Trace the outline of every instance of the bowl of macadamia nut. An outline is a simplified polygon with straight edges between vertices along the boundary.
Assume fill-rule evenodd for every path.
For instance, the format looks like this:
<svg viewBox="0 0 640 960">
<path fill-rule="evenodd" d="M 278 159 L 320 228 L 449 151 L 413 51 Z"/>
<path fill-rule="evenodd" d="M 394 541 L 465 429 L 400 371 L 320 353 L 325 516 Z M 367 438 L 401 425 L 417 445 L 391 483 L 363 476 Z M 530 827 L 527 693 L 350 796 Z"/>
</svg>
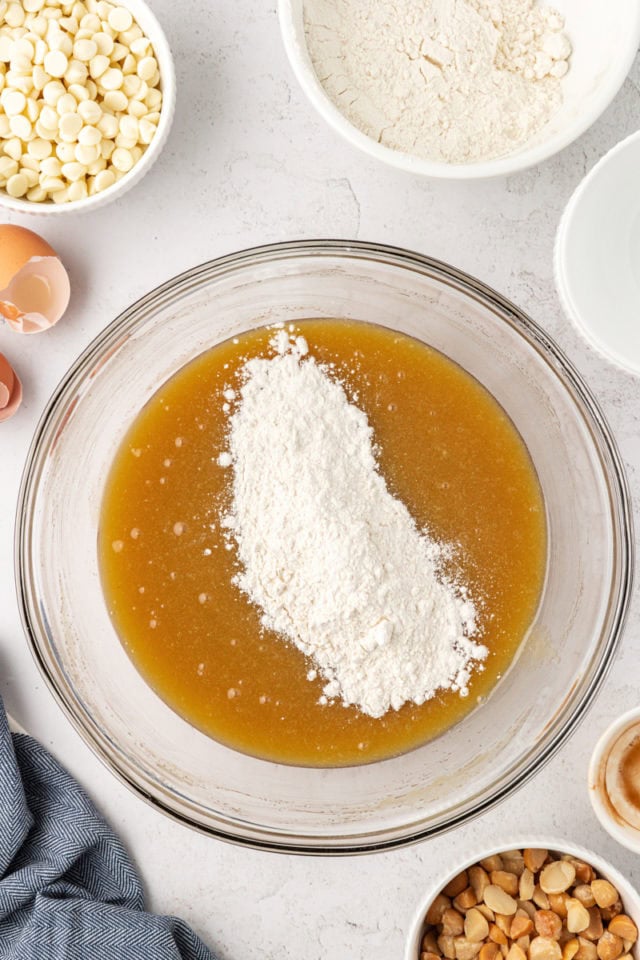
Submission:
<svg viewBox="0 0 640 960">
<path fill-rule="evenodd" d="M 636 960 L 638 929 L 640 922 L 640 897 L 625 877 L 595 853 L 566 841 L 538 839 L 496 848 L 471 856 L 422 898 L 414 916 L 404 960 L 584 960 Z"/>
</svg>

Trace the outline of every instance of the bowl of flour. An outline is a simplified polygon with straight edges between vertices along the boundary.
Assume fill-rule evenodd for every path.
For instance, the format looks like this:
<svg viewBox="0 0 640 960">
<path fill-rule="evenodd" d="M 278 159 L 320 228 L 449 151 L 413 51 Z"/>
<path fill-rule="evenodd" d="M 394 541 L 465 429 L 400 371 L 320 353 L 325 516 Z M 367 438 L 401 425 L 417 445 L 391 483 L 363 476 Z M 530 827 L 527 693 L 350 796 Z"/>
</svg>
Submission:
<svg viewBox="0 0 640 960">
<path fill-rule="evenodd" d="M 289 61 L 307 97 L 325 120 L 353 145 L 384 162 L 421 175 L 454 179 L 477 179 L 510 174 L 544 161 L 580 136 L 604 111 L 623 84 L 640 43 L 640 8 L 635 0 L 622 0 L 613 6 L 601 0 L 586 5 L 578 0 L 553 0 L 550 5 L 531 0 L 340 0 L 279 0 L 280 25 Z"/>
</svg>

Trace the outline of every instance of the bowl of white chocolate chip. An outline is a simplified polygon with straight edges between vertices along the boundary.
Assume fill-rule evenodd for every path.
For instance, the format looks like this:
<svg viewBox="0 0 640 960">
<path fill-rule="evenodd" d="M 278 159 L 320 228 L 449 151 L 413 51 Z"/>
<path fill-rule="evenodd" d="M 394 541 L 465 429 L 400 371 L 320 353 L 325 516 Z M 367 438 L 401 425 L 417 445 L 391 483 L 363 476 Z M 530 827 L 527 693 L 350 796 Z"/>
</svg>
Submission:
<svg viewBox="0 0 640 960">
<path fill-rule="evenodd" d="M 636 0 L 621 0 L 613 5 L 601 0 L 586 4 L 578 0 L 464 0 L 454 3 L 423 3 L 414 0 L 279 0 L 280 23 L 285 48 L 295 75 L 312 105 L 329 125 L 355 147 L 378 160 L 419 175 L 450 179 L 476 179 L 510 174 L 539 163 L 573 142 L 601 115 L 621 87 L 633 61 L 640 41 L 640 8 Z"/>
<path fill-rule="evenodd" d="M 175 75 L 171 53 L 160 23 L 142 0 L 125 0 L 125 4 L 97 0 L 1 0 L 0 5 L 0 206 L 22 213 L 53 214 L 91 209 L 117 198 L 144 176 L 157 158 L 168 136 L 175 107 Z"/>
</svg>

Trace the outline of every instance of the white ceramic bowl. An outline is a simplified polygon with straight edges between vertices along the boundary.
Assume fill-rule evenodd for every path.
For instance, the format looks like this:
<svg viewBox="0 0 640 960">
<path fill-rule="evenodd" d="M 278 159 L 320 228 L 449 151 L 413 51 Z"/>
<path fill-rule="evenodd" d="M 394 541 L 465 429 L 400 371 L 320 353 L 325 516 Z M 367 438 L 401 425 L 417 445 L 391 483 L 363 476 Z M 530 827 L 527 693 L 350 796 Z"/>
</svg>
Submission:
<svg viewBox="0 0 640 960">
<path fill-rule="evenodd" d="M 608 761 L 613 750 L 631 728 L 640 729 L 640 707 L 631 710 L 619 717 L 603 734 L 597 743 L 592 756 L 589 769 L 589 793 L 593 809 L 601 824 L 615 840 L 636 853 L 640 853 L 640 829 L 636 829 L 622 818 L 612 805 L 607 788 L 608 772 Z"/>
<path fill-rule="evenodd" d="M 555 270 L 557 289 L 566 313 L 589 343 L 608 359 L 636 375 L 640 374 L 640 195 L 639 181 L 640 161 L 640 131 L 618 144 L 598 162 L 576 189 L 565 210 L 558 229 L 555 253 Z"/>
<path fill-rule="evenodd" d="M 160 86 L 163 96 L 160 118 L 156 134 L 141 158 L 125 176 L 111 187 L 95 195 L 76 201 L 56 205 L 51 201 L 40 203 L 10 197 L 4 190 L 0 190 L 0 207 L 22 214 L 54 216 L 95 210 L 120 197 L 143 178 L 157 159 L 168 137 L 175 111 L 176 91 L 175 69 L 170 48 L 163 30 L 155 15 L 144 0 L 118 0 L 119 4 L 129 10 L 152 44 L 161 76 Z"/>
<path fill-rule="evenodd" d="M 374 158 L 410 172 L 436 178 L 461 179 L 478 179 L 510 174 L 536 164 L 558 152 L 586 131 L 607 107 L 621 87 L 635 57 L 640 40 L 640 5 L 637 0 L 617 0 L 613 4 L 606 0 L 552 0 L 551 5 L 563 14 L 574 50 L 570 70 L 563 83 L 564 102 L 562 107 L 536 136 L 509 155 L 488 161 L 466 164 L 450 164 L 422 159 L 381 145 L 351 124 L 331 101 L 317 78 L 307 50 L 303 21 L 304 0 L 279 0 L 280 25 L 286 51 L 295 75 L 308 98 L 323 118 L 349 142 Z"/>
<path fill-rule="evenodd" d="M 556 838 L 542 837 L 525 837 L 488 848 L 480 848 L 453 867 L 451 871 L 429 888 L 420 900 L 410 925 L 404 956 L 404 960 L 419 960 L 420 954 L 419 947 L 424 931 L 426 911 L 436 896 L 457 874 L 480 861 L 486 857 L 512 849 L 539 848 L 571 855 L 588 863 L 597 871 L 600 876 L 610 881 L 620 893 L 625 912 L 640 928 L 640 896 L 627 879 L 616 869 L 594 852 L 574 843 Z"/>
</svg>

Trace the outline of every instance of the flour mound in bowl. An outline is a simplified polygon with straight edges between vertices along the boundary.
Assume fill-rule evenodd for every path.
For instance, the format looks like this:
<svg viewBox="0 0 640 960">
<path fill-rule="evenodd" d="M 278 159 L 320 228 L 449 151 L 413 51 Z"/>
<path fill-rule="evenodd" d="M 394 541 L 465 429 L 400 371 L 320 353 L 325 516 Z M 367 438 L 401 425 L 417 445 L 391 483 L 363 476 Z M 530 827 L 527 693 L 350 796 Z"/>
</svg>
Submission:
<svg viewBox="0 0 640 960">
<path fill-rule="evenodd" d="M 229 465 L 233 472 L 233 495 L 230 513 L 224 518 L 230 546 L 235 544 L 239 566 L 236 584 L 261 611 L 263 625 L 291 641 L 307 655 L 325 682 L 322 702 L 336 698 L 375 718 L 408 702 L 421 704 L 443 689 L 454 689 L 466 696 L 471 675 L 489 653 L 477 639 L 477 609 L 466 587 L 445 577 L 442 566 L 452 551 L 419 530 L 405 505 L 391 494 L 376 462 L 373 431 L 364 412 L 348 399 L 343 386 L 309 354 L 303 337 L 291 342 L 283 329 L 274 337 L 275 354 L 246 361 L 238 403 L 229 418 L 229 448 L 217 458 L 221 466 Z"/>
</svg>

